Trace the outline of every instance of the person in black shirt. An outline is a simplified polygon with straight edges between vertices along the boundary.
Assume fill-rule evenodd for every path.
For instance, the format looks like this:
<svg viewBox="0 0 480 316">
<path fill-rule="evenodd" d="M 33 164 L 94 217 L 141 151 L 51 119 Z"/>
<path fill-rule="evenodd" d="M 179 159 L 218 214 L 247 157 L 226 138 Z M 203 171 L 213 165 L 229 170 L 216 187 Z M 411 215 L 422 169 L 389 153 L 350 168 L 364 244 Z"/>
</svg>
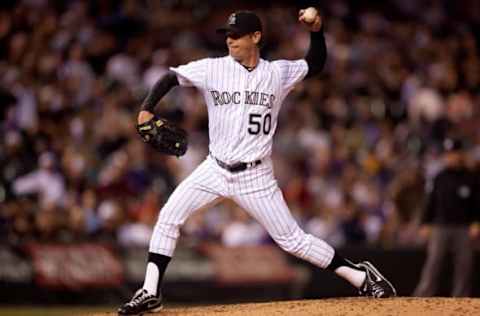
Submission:
<svg viewBox="0 0 480 316">
<path fill-rule="evenodd" d="M 465 163 L 464 143 L 460 140 L 449 138 L 444 141 L 443 145 L 444 151 L 443 156 L 445 167 L 434 179 L 430 186 L 425 210 L 422 220 L 421 234 L 429 238 L 427 259 L 423 269 L 420 281 L 415 290 L 414 296 L 432 296 L 436 294 L 438 276 L 441 271 L 444 258 L 449 254 L 453 257 L 454 268 L 452 297 L 470 296 L 472 270 L 473 266 L 473 255 L 472 240 L 479 236 L 478 224 L 480 215 L 480 208 L 479 198 L 480 194 L 478 177 L 473 170 L 468 169 Z"/>
</svg>

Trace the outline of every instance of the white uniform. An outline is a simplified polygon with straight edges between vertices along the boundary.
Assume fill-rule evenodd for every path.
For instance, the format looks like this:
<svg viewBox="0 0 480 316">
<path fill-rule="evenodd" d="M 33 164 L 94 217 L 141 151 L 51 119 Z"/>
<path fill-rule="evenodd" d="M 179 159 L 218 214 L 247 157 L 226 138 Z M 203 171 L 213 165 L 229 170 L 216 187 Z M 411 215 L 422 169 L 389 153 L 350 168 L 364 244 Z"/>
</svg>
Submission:
<svg viewBox="0 0 480 316">
<path fill-rule="evenodd" d="M 276 129 L 278 116 L 282 102 L 295 85 L 305 77 L 308 71 L 308 66 L 305 60 L 288 61 L 280 60 L 271 62 L 261 59 L 254 70 L 249 71 L 230 56 L 220 58 L 211 58 L 203 59 L 170 69 L 176 73 L 180 85 L 197 87 L 202 93 L 208 108 L 209 124 L 210 154 L 200 166 L 178 186 L 160 212 L 150 244 L 149 251 L 172 257 L 179 234 L 179 228 L 194 211 L 223 198 L 230 198 L 262 224 L 280 247 L 290 253 L 323 268 L 329 266 L 334 254 L 333 248 L 323 241 L 302 231 L 292 216 L 284 200 L 273 173 L 273 168 L 271 159 L 272 139 Z M 248 163 L 260 160 L 260 165 L 251 166 L 243 171 L 233 173 L 219 166 L 217 160 L 230 165 L 241 162 Z"/>
</svg>

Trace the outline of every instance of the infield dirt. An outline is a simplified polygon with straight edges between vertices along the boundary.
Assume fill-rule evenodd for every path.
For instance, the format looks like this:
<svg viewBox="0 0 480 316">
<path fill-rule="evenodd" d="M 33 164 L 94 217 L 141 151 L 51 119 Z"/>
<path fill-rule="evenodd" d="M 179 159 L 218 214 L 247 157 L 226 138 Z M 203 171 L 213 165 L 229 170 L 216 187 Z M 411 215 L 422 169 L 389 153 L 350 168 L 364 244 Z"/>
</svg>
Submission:
<svg viewBox="0 0 480 316">
<path fill-rule="evenodd" d="M 471 316 L 480 315 L 480 299 L 476 298 L 420 298 L 398 297 L 397 298 L 387 299 L 349 298 L 290 301 L 262 303 L 219 305 L 183 308 L 179 307 L 171 308 L 167 307 L 159 313 L 145 315 L 172 316 L 242 316 L 246 315 L 257 316 L 340 316 L 401 316 Z M 83 316 L 117 316 L 115 312 L 90 314 Z"/>
</svg>

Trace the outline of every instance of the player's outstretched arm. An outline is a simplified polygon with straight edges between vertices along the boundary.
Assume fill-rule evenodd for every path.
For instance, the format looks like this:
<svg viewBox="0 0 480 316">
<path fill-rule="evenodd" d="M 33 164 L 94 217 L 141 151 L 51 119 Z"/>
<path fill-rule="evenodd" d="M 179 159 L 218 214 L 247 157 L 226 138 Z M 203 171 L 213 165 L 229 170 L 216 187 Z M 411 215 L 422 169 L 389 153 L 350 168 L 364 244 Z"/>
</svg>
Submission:
<svg viewBox="0 0 480 316">
<path fill-rule="evenodd" d="M 323 29 L 323 22 L 321 17 L 316 9 L 312 8 L 307 9 L 299 11 L 299 16 L 298 20 L 304 24 L 310 31 L 310 46 L 305 58 L 309 68 L 306 77 L 307 78 L 314 76 L 321 72 L 325 64 L 327 52 L 324 34 Z"/>
<path fill-rule="evenodd" d="M 151 89 L 148 94 L 141 106 L 141 110 L 138 116 L 138 124 L 141 124 L 150 120 L 154 116 L 153 112 L 155 107 L 164 95 L 168 93 L 171 89 L 179 84 L 176 73 L 170 71 L 158 80 Z"/>
</svg>

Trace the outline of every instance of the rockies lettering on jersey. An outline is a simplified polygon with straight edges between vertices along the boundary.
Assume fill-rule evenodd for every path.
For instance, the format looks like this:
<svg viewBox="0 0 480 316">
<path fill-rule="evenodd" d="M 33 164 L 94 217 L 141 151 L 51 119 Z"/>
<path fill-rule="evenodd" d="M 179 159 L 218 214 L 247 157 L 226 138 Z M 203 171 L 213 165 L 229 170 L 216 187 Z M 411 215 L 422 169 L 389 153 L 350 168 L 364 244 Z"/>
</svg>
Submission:
<svg viewBox="0 0 480 316">
<path fill-rule="evenodd" d="M 243 104 L 265 106 L 271 109 L 275 100 L 275 95 L 261 92 L 253 91 L 244 91 L 244 95 Z M 237 104 L 237 105 L 241 103 L 241 93 L 237 91 L 233 92 L 226 92 L 228 91 L 221 92 L 214 90 L 210 91 L 212 96 L 215 106 L 233 104 Z"/>
<path fill-rule="evenodd" d="M 256 68 L 250 72 L 230 56 L 219 58 L 207 58 L 191 62 L 185 65 L 169 68 L 177 74 L 180 85 L 185 86 L 193 86 L 199 89 L 203 95 L 208 110 L 210 143 L 209 150 L 213 156 L 229 164 L 240 162 L 249 162 L 265 158 L 270 156 L 272 147 L 272 139 L 277 126 L 278 115 L 283 101 L 294 85 L 303 79 L 308 71 L 308 65 L 304 59 L 291 61 L 285 60 L 267 61 L 261 58 Z"/>
</svg>

